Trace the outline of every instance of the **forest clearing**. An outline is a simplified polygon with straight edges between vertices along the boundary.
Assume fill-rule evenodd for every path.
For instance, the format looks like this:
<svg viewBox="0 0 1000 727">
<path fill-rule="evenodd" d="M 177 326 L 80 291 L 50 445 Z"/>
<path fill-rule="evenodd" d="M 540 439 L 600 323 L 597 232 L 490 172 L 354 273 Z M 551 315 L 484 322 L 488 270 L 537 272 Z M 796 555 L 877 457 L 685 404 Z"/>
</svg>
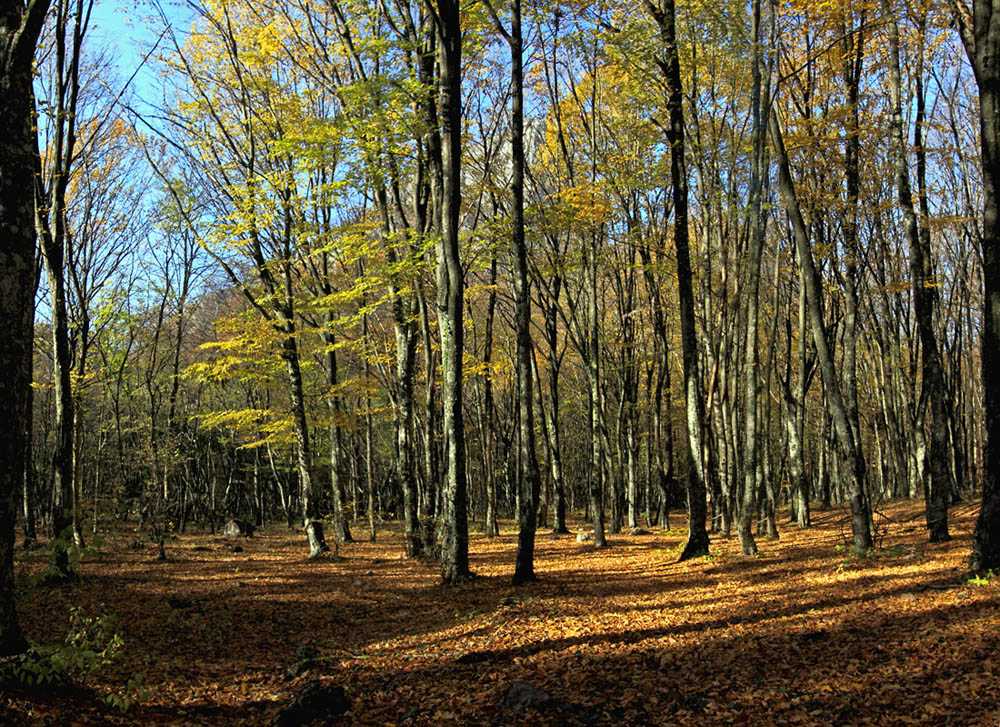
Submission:
<svg viewBox="0 0 1000 727">
<path fill-rule="evenodd" d="M 72 604 L 87 614 L 114 613 L 125 644 L 117 661 L 88 679 L 86 691 L 4 694 L 0 706 L 3 725 L 268 725 L 310 677 L 343 687 L 351 710 L 329 724 L 378 725 L 983 725 L 1000 722 L 1000 665 L 997 660 L 998 582 L 964 579 L 975 505 L 953 508 L 954 539 L 944 544 L 926 544 L 922 506 L 897 502 L 878 514 L 883 547 L 863 558 L 835 546 L 851 533 L 846 508 L 814 513 L 814 528 L 782 527 L 780 541 L 761 541 L 760 557 L 740 557 L 738 539 L 713 539 L 711 556 L 676 563 L 684 530 L 609 536 L 609 548 L 600 550 L 571 536 L 540 535 L 536 550 L 537 583 L 518 588 L 509 586 L 516 536 L 510 522 L 493 541 L 474 534 L 470 545 L 473 582 L 443 587 L 437 567 L 402 557 L 402 534 L 379 529 L 379 543 L 343 543 L 339 558 L 305 559 L 299 533 L 275 529 L 245 540 L 191 533 L 167 541 L 168 561 L 157 563 L 155 544 L 131 550 L 134 531 L 122 529 L 109 539 L 101 557 L 83 559 L 78 582 L 53 588 L 31 586 L 19 609 L 25 632 L 36 642 L 59 640 Z M 139 674 L 149 695 L 125 715 L 99 701 Z M 505 697 L 514 683 L 527 683 L 552 699 L 528 708 L 504 707 Z M 286 672 L 302 646 L 316 647 L 314 669 L 288 680 Z M 44 568 L 44 558 L 20 550 L 15 568 L 22 583 Z"/>
</svg>

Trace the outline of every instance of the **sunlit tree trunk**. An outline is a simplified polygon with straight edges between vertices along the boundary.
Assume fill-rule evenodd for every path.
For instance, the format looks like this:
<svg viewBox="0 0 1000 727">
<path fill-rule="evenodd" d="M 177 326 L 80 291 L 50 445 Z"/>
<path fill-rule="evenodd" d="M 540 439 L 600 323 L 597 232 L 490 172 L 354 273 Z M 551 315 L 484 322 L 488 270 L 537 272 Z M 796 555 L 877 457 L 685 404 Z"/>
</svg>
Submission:
<svg viewBox="0 0 1000 727">
<path fill-rule="evenodd" d="M 468 527 L 465 434 L 463 416 L 463 303 L 464 280 L 459 254 L 459 220 L 461 200 L 461 138 L 462 134 L 461 83 L 462 36 L 458 0 L 434 0 L 439 46 L 443 189 L 441 209 L 441 240 L 438 246 L 438 319 L 442 355 L 443 429 L 446 442 L 446 479 L 443 492 L 442 549 L 442 575 L 444 583 L 455 584 L 471 577 L 468 558 Z"/>
<path fill-rule="evenodd" d="M 677 260 L 678 293 L 680 313 L 683 372 L 688 442 L 687 462 L 688 537 L 679 559 L 683 560 L 708 553 L 709 542 L 706 528 L 707 506 L 706 487 L 702 462 L 702 424 L 704 417 L 704 407 L 699 390 L 698 361 L 688 223 L 688 192 L 684 145 L 683 102 L 678 49 L 676 37 L 674 0 L 660 0 L 657 6 L 650 0 L 645 0 L 646 7 L 659 25 L 662 54 L 657 61 L 667 85 L 669 116 L 667 140 L 671 150 L 671 184 L 674 202 L 674 238 Z"/>
<path fill-rule="evenodd" d="M 970 566 L 975 570 L 1000 568 L 1000 378 L 996 375 L 1000 366 L 1000 197 L 1000 65 L 1000 0 L 973 0 L 971 12 L 962 0 L 954 0 L 962 39 L 975 74 L 980 94 L 980 131 L 983 183 L 983 223 L 981 245 L 984 287 L 981 360 L 984 401 L 985 433 L 983 461 L 983 490 L 980 510 L 974 532 Z"/>
<path fill-rule="evenodd" d="M 926 494 L 926 519 L 931 543 L 950 539 L 947 523 L 947 510 L 951 489 L 947 419 L 945 407 L 945 389 L 941 359 L 933 324 L 933 317 L 936 297 L 929 229 L 925 236 L 919 228 L 912 197 L 903 124 L 899 31 L 897 22 L 887 0 L 882 0 L 881 4 L 889 41 L 889 85 L 891 109 L 890 132 L 898 198 L 903 214 L 904 229 L 910 250 L 911 287 L 921 348 L 922 387 L 930 406 L 930 427 L 931 439 L 928 463 L 929 471 Z M 916 140 L 919 144 L 921 118 L 917 118 Z M 922 94 L 918 102 L 918 112 L 922 117 L 923 105 Z"/>
<path fill-rule="evenodd" d="M 844 133 L 845 144 L 844 165 L 846 188 L 846 206 L 842 222 L 845 249 L 843 351 L 841 396 L 853 442 L 853 482 L 844 484 L 851 493 L 852 519 L 871 518 L 867 487 L 867 466 L 862 447 L 858 401 L 857 347 L 859 313 L 858 266 L 860 255 L 857 218 L 860 199 L 860 116 L 859 97 L 864 55 L 865 13 L 862 9 L 858 22 L 859 28 L 844 27 L 841 37 L 843 64 L 843 78 L 847 99 L 847 109 Z M 870 531 L 870 527 L 856 522 L 852 526 L 857 546 L 858 535 L 863 531 Z"/>
<path fill-rule="evenodd" d="M 809 374 L 812 369 L 807 357 L 808 343 L 806 332 L 806 307 L 805 292 L 800 271 L 797 301 L 797 311 L 799 338 L 798 351 L 795 357 L 797 364 L 797 376 L 794 392 L 790 381 L 792 356 L 792 327 L 790 311 L 786 321 L 786 354 L 785 379 L 781 383 L 784 401 L 783 416 L 787 438 L 792 507 L 796 524 L 800 527 L 809 527 L 811 523 L 809 495 L 810 487 L 805 465 L 804 446 L 805 400 L 808 387 Z"/>
<path fill-rule="evenodd" d="M 670 349 L 662 291 L 653 265 L 663 265 L 664 259 L 663 240 L 654 256 L 647 245 L 640 245 L 638 250 L 642 264 L 646 289 L 651 301 L 654 343 L 655 381 L 653 388 L 651 441 L 649 447 L 653 452 L 654 468 L 652 474 L 658 497 L 658 510 L 655 521 L 662 527 L 669 530 L 670 495 L 673 489 L 673 435 L 669 404 L 671 398 L 669 354 Z M 664 398 L 667 403 L 666 417 L 663 410 Z"/>
<path fill-rule="evenodd" d="M 759 382 L 761 373 L 758 369 L 758 306 L 761 263 L 763 253 L 766 218 L 763 209 L 763 194 L 766 170 L 765 146 L 770 86 L 769 63 L 766 81 L 762 71 L 761 0 L 753 0 L 752 25 L 753 45 L 751 103 L 752 131 L 752 153 L 749 201 L 750 213 L 750 232 L 747 275 L 748 289 L 745 293 L 747 302 L 746 315 L 744 364 L 745 380 L 743 495 L 738 518 L 738 531 L 743 555 L 756 555 L 758 550 L 751 531 L 751 525 L 761 453 L 758 448 L 760 428 L 757 419 Z"/>
<path fill-rule="evenodd" d="M 816 349 L 820 373 L 823 381 L 827 405 L 832 422 L 838 457 L 835 462 L 839 467 L 839 474 L 851 506 L 853 545 L 860 550 L 869 551 L 873 545 L 870 527 L 870 516 L 864 491 L 865 465 L 863 454 L 856 442 L 838 378 L 823 319 L 820 281 L 813 259 L 807 229 L 798 203 L 784 142 L 777 116 L 772 114 L 770 120 L 771 135 L 778 166 L 781 197 L 792 228 L 802 272 L 802 279 L 806 292 L 807 309 L 810 327 Z"/>
<path fill-rule="evenodd" d="M 512 249 L 515 265 L 515 321 L 517 345 L 516 357 L 521 466 L 518 485 L 520 493 L 518 516 L 519 532 L 513 585 L 519 585 L 536 580 L 534 569 L 534 548 L 536 520 L 540 489 L 540 478 L 535 439 L 532 371 L 532 345 L 530 332 L 531 318 L 524 216 L 524 181 L 525 173 L 524 134 L 521 0 L 512 0 L 511 32 L 508 39 L 511 53 L 512 113 Z"/>
</svg>

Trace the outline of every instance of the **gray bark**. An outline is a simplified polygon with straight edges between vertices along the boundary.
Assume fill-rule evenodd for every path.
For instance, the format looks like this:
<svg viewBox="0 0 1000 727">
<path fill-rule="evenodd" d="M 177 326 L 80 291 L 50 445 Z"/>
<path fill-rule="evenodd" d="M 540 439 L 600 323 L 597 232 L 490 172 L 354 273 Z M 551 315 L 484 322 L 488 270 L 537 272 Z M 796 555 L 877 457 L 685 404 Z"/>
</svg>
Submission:
<svg viewBox="0 0 1000 727">
<path fill-rule="evenodd" d="M 759 383 L 758 356 L 759 286 L 766 222 L 766 216 L 763 210 L 763 193 L 766 182 L 766 163 L 765 148 L 770 89 L 770 65 L 767 64 L 767 76 L 762 72 L 761 15 L 761 0 L 754 0 L 752 30 L 754 48 L 752 66 L 751 112 L 752 116 L 752 157 L 749 201 L 750 213 L 750 233 L 747 274 L 748 289 L 746 293 L 747 298 L 744 360 L 745 386 L 743 492 L 738 521 L 738 531 L 743 555 L 756 555 L 758 551 L 751 529 L 757 478 L 760 467 L 758 446 L 759 430 L 757 418 Z"/>
<path fill-rule="evenodd" d="M 983 182 L 983 223 L 981 244 L 984 288 L 981 367 L 984 399 L 985 434 L 983 458 L 983 488 L 981 506 L 974 531 L 970 567 L 975 570 L 1000 568 L 1000 378 L 996 375 L 1000 362 L 1000 198 L 1000 58 L 1000 0 L 973 0 L 971 14 L 962 0 L 955 0 L 961 36 L 975 74 L 980 93 L 980 130 Z"/>
<path fill-rule="evenodd" d="M 438 319 L 442 356 L 443 429 L 446 442 L 446 479 L 443 492 L 442 547 L 441 563 L 443 582 L 455 584 L 469 579 L 467 494 L 465 433 L 463 415 L 463 383 L 462 370 L 464 346 L 463 315 L 464 280 L 459 251 L 459 220 L 461 200 L 461 81 L 462 35 L 458 0 L 434 0 L 436 16 L 440 71 L 440 106 L 441 110 L 443 191 L 441 201 L 441 237 L 438 246 Z"/>
<path fill-rule="evenodd" d="M 951 477 L 943 369 L 933 323 L 936 294 L 931 256 L 930 235 L 925 219 L 924 230 L 920 230 L 913 204 L 903 129 L 902 89 L 898 24 L 887 0 L 882 0 L 881 5 L 889 41 L 890 102 L 891 106 L 890 135 L 893 153 L 898 199 L 903 214 L 904 228 L 910 250 L 911 287 L 921 347 L 921 359 L 924 399 L 929 402 L 930 442 L 926 496 L 926 519 L 930 542 L 948 541 L 947 510 L 951 489 Z M 923 107 L 922 93 L 918 92 L 918 114 L 922 117 Z M 918 117 L 916 134 L 919 147 L 922 118 Z"/>
<path fill-rule="evenodd" d="M 770 120 L 771 135 L 778 164 L 781 198 L 791 223 L 805 287 L 808 316 L 826 396 L 827 407 L 832 421 L 841 478 L 851 505 L 853 544 L 860 550 L 870 550 L 873 545 L 870 527 L 870 515 L 864 490 L 865 466 L 863 453 L 857 445 L 842 392 L 841 382 L 837 375 L 823 320 L 820 281 L 812 256 L 807 229 L 801 213 L 791 175 L 789 162 L 777 116 L 772 114 Z"/>
<path fill-rule="evenodd" d="M 532 371 L 531 317 L 524 217 L 524 138 L 521 0 L 512 0 L 512 15 L 510 36 L 512 99 L 512 196 L 513 200 L 512 221 L 512 250 L 515 262 L 515 294 L 517 391 L 521 456 L 521 469 L 518 486 L 520 493 L 518 544 L 513 584 L 518 585 L 537 580 L 534 570 L 534 547 L 537 511 L 540 492 L 540 477 L 535 438 Z"/>
<path fill-rule="evenodd" d="M 663 53 L 657 62 L 667 84 L 669 115 L 667 141 L 671 148 L 671 183 L 674 201 L 674 238 L 677 260 L 678 291 L 681 327 L 683 372 L 688 442 L 687 457 L 688 538 L 680 557 L 680 561 L 708 553 L 709 541 L 706 528 L 707 506 L 706 486 L 702 464 L 702 427 L 704 408 L 699 389 L 698 361 L 688 223 L 688 190 L 684 151 L 683 102 L 673 0 L 660 0 L 659 6 L 645 0 L 646 7 L 658 24 Z"/>
</svg>

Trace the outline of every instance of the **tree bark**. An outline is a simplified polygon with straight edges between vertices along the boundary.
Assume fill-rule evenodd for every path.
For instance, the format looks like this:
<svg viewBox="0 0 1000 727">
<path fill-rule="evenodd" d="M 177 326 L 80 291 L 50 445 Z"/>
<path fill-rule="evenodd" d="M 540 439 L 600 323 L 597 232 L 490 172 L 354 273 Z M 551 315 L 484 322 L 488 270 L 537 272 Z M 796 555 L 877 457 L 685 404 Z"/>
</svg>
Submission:
<svg viewBox="0 0 1000 727">
<path fill-rule="evenodd" d="M 980 94 L 980 130 L 983 183 L 983 223 L 981 244 L 984 289 L 982 335 L 981 370 L 984 400 L 985 436 L 983 451 L 983 488 L 981 505 L 974 532 L 970 566 L 974 571 L 1000 568 L 1000 378 L 996 375 L 1000 362 L 1000 198 L 1000 58 L 1000 0 L 973 0 L 971 13 L 962 0 L 955 0 L 960 33 L 975 74 Z"/>
<path fill-rule="evenodd" d="M 456 584 L 471 578 L 468 557 L 468 526 L 465 434 L 463 416 L 463 354 L 464 350 L 463 305 L 464 282 L 459 250 L 459 223 L 461 199 L 461 81 L 462 33 L 458 0 L 434 0 L 439 48 L 443 189 L 441 209 L 441 237 L 438 247 L 438 319 L 441 343 L 443 382 L 443 427 L 446 443 L 446 480 L 443 493 L 442 548 L 441 564 L 443 583 Z"/>
<path fill-rule="evenodd" d="M 322 524 L 316 519 L 315 494 L 312 461 L 298 348 L 296 343 L 294 322 L 290 318 L 283 320 L 285 337 L 282 346 L 282 357 L 285 361 L 289 384 L 292 413 L 296 437 L 296 447 L 298 470 L 302 495 L 302 515 L 310 550 L 309 558 L 315 558 L 329 550 L 324 538 Z"/>
<path fill-rule="evenodd" d="M 820 281 L 812 256 L 807 229 L 801 213 L 791 175 L 790 166 L 779 123 L 776 114 L 770 114 L 770 129 L 778 164 L 781 198 L 790 221 L 802 272 L 802 281 L 805 287 L 808 316 L 826 396 L 827 407 L 832 421 L 840 471 L 851 506 L 853 544 L 858 550 L 869 551 L 873 545 L 870 527 L 870 515 L 864 490 L 865 464 L 863 454 L 856 442 L 843 396 L 823 321 Z"/>
<path fill-rule="evenodd" d="M 707 506 L 706 486 L 702 464 L 702 423 L 704 419 L 704 407 L 699 388 L 698 361 L 688 223 L 688 190 L 684 146 L 683 101 L 678 50 L 676 38 L 674 0 L 660 0 L 658 7 L 650 0 L 645 0 L 646 6 L 659 26 L 663 54 L 657 61 L 667 85 L 669 116 L 667 140 L 671 150 L 671 180 L 674 208 L 674 240 L 676 248 L 684 388 L 687 417 L 687 465 L 688 537 L 679 559 L 684 560 L 708 553 L 709 541 L 706 528 Z"/>
<path fill-rule="evenodd" d="M 945 403 L 945 386 L 941 358 L 933 326 L 936 293 L 930 244 L 930 233 L 925 221 L 921 231 L 913 204 L 903 127 L 901 67 L 898 23 L 887 0 L 881 1 L 889 42 L 890 101 L 891 105 L 890 135 L 893 153 L 898 199 L 903 214 L 904 228 L 910 250 L 911 287 L 921 348 L 922 399 L 929 402 L 931 442 L 928 461 L 929 473 L 925 495 L 927 524 L 930 542 L 948 541 L 948 502 L 952 488 L 949 461 L 948 424 Z M 923 109 L 922 88 L 918 88 L 918 115 L 915 134 L 916 146 L 920 146 Z"/>
<path fill-rule="evenodd" d="M 325 343 L 328 348 L 327 355 L 327 382 L 331 389 L 328 401 L 329 412 L 331 417 L 330 430 L 330 450 L 331 487 L 334 521 L 333 520 L 334 538 L 340 543 L 353 541 L 343 508 L 344 496 L 344 489 L 340 469 L 343 445 L 341 428 L 338 420 L 340 413 L 339 399 L 335 389 L 339 383 L 337 358 L 335 347 L 335 337 L 332 332 L 333 314 L 329 313 L 326 325 L 331 326 L 331 331 L 324 334 Z"/>
<path fill-rule="evenodd" d="M 30 0 L 24 7 L 14 1 L 0 5 L 0 128 L 5 129 L 0 141 L 0 319 L 6 322 L 5 334 L 0 337 L 0 367 L 5 372 L 0 381 L 0 421 L 7 422 L 8 430 L 0 440 L 0 657 L 23 652 L 28 646 L 19 625 L 14 598 L 14 576 L 13 559 L 16 498 L 24 474 L 28 404 L 27 392 L 31 382 L 31 373 L 28 367 L 33 343 L 32 321 L 25 311 L 33 310 L 35 270 L 34 202 L 33 198 L 36 142 L 31 119 L 32 62 L 36 43 L 48 6 L 48 0 Z"/>
<path fill-rule="evenodd" d="M 54 30 L 55 54 L 55 114 L 52 120 L 52 149 L 47 151 L 47 164 L 38 156 L 38 176 L 36 180 L 35 222 L 45 265 L 51 300 L 54 392 L 55 402 L 55 444 L 52 457 L 52 505 L 51 532 L 55 545 L 52 552 L 51 573 L 54 577 L 67 578 L 71 576 L 67 548 L 77 529 L 74 511 L 73 475 L 75 402 L 71 384 L 72 356 L 70 341 L 66 284 L 66 267 L 69 263 L 70 240 L 66 226 L 66 201 L 76 142 L 76 111 L 79 94 L 79 62 L 85 25 L 79 7 L 75 13 L 68 6 L 67 0 L 60 0 L 57 9 L 57 21 Z"/>
<path fill-rule="evenodd" d="M 761 0 L 754 0 L 752 14 L 753 46 L 751 104 L 752 126 L 752 152 L 749 200 L 750 214 L 750 235 L 748 257 L 746 301 L 745 360 L 744 465 L 743 495 L 739 513 L 738 530 L 743 556 L 757 555 L 758 549 L 751 531 L 751 524 L 758 471 L 760 467 L 758 446 L 759 436 L 757 417 L 759 384 L 758 355 L 758 311 L 760 274 L 765 235 L 766 216 L 763 210 L 763 191 L 766 184 L 766 170 L 765 147 L 770 88 L 770 72 L 765 80 L 762 70 Z"/>
<path fill-rule="evenodd" d="M 540 489 L 540 477 L 535 438 L 532 369 L 532 345 L 530 331 L 531 318 L 524 216 L 524 135 L 521 0 L 512 0 L 512 14 L 510 35 L 512 99 L 512 250 L 515 262 L 515 294 L 517 390 L 521 452 L 519 531 L 515 568 L 512 581 L 516 586 L 537 580 L 534 570 L 534 547 L 537 511 Z"/>
</svg>

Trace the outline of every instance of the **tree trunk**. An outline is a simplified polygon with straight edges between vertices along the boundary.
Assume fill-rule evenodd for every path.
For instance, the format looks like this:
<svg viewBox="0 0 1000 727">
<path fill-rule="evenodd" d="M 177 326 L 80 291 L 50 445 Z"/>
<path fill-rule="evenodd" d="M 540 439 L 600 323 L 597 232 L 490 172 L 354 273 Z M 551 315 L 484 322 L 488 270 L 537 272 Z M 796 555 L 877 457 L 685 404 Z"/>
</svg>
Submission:
<svg viewBox="0 0 1000 727">
<path fill-rule="evenodd" d="M 443 493 L 442 548 L 442 578 L 446 584 L 455 584 L 469 579 L 466 462 L 465 434 L 463 416 L 463 274 L 459 253 L 459 220 L 461 200 L 461 138 L 462 134 L 461 83 L 462 34 L 458 0 L 434 0 L 439 46 L 443 189 L 441 212 L 441 239 L 438 245 L 438 318 L 442 356 L 443 386 L 443 427 L 446 443 L 446 480 Z"/>
<path fill-rule="evenodd" d="M 342 450 L 342 435 L 339 420 L 340 409 L 338 395 L 335 390 L 338 384 L 338 365 L 335 347 L 335 338 L 331 331 L 324 335 L 324 342 L 327 347 L 327 382 L 330 388 L 328 403 L 328 407 L 331 418 L 330 429 L 331 442 L 330 446 L 331 492 L 333 503 L 333 518 L 334 537 L 338 543 L 353 541 L 343 509 L 344 497 L 344 489 L 340 469 Z M 327 325 L 332 327 L 334 314 L 330 313 L 327 320 Z"/>
<path fill-rule="evenodd" d="M 844 131 L 845 143 L 844 167 L 847 199 L 842 223 L 846 253 L 844 284 L 845 312 L 843 330 L 842 384 L 840 394 L 852 440 L 853 458 L 842 470 L 849 478 L 844 484 L 851 500 L 852 528 L 856 548 L 870 549 L 870 507 L 866 487 L 867 475 L 861 440 L 858 401 L 857 352 L 858 318 L 858 276 L 857 265 L 860 258 L 857 225 L 857 216 L 860 197 L 860 141 L 859 94 L 864 55 L 865 12 L 862 8 L 857 29 L 845 28 L 842 36 L 843 77 L 847 99 L 847 112 Z M 860 521 L 863 517 L 867 522 L 863 527 Z"/>
<path fill-rule="evenodd" d="M 518 485 L 520 489 L 518 546 L 512 583 L 517 586 L 537 580 L 534 570 L 534 546 L 540 485 L 540 476 L 536 450 L 533 400 L 531 322 L 527 254 L 525 242 L 524 203 L 523 75 L 522 60 L 521 0 L 513 0 L 510 40 L 511 59 L 512 107 L 512 186 L 513 207 L 512 214 L 512 250 L 515 262 L 515 309 L 517 348 L 516 356 L 521 468 Z"/>
<path fill-rule="evenodd" d="M 698 361 L 688 223 L 688 192 L 684 145 L 683 101 L 678 48 L 676 39 L 674 0 L 660 0 L 658 8 L 651 0 L 645 0 L 646 6 L 658 24 L 663 53 L 657 62 L 667 84 L 669 116 L 667 140 L 671 150 L 671 183 L 674 201 L 674 240 L 676 249 L 679 305 L 680 309 L 682 356 L 688 442 L 687 459 L 688 538 L 680 557 L 681 561 L 708 553 L 709 541 L 706 528 L 707 506 L 706 486 L 702 464 L 702 423 L 704 419 L 704 407 L 699 389 Z"/>
<path fill-rule="evenodd" d="M 759 381 L 758 358 L 759 286 L 766 222 L 763 206 L 763 194 L 766 170 L 765 145 L 770 89 L 770 63 L 766 79 L 762 73 L 761 13 L 760 0 L 753 0 L 752 22 L 753 46 L 751 104 L 752 126 L 752 152 L 749 200 L 750 214 L 750 232 L 746 298 L 745 361 L 744 464 L 743 496 L 738 519 L 738 531 L 743 555 L 752 556 L 758 552 L 750 527 L 761 455 L 758 449 L 759 431 L 757 420 Z"/>
<path fill-rule="evenodd" d="M 34 396 L 32 387 L 28 385 L 26 392 L 27 401 L 24 425 L 25 446 L 24 463 L 24 472 L 22 482 L 23 522 L 24 537 L 23 546 L 26 550 L 34 547 L 37 541 L 37 485 L 33 457 L 33 440 L 34 436 L 33 419 Z M 25 307 L 23 312 L 25 317 L 24 328 L 33 331 L 34 305 Z M 33 346 L 29 346 L 27 368 L 30 373 L 34 371 Z M 35 300 L 33 291 L 31 300 Z"/>
<path fill-rule="evenodd" d="M 937 297 L 934 279 L 930 235 L 926 218 L 920 230 L 913 204 L 903 129 L 902 90 L 898 25 L 887 0 L 882 0 L 881 6 L 888 33 L 891 117 L 890 124 L 890 138 L 893 152 L 898 200 L 903 213 L 904 228 L 910 250 L 911 287 L 921 348 L 922 382 L 925 394 L 920 398 L 929 402 L 931 439 L 928 463 L 929 476 L 925 493 L 927 526 L 931 543 L 950 539 L 947 522 L 951 482 L 949 463 L 948 425 L 945 404 L 945 386 L 939 349 L 933 327 L 933 315 Z M 922 89 L 918 80 L 915 145 L 920 149 L 924 106 Z M 918 67 L 918 79 L 923 72 Z"/>
<path fill-rule="evenodd" d="M 963 0 L 955 0 L 962 39 L 975 74 L 980 94 L 980 135 L 982 150 L 983 194 L 983 228 L 981 244 L 984 287 L 981 360 L 984 401 L 985 435 L 983 459 L 983 489 L 981 506 L 974 531 L 970 566 L 974 571 L 1000 568 L 1000 378 L 996 374 L 1000 364 L 1000 198 L 1000 59 L 1000 0 L 973 0 L 971 15 Z"/>
<path fill-rule="evenodd" d="M 0 127 L 5 130 L 0 140 L 0 319 L 6 322 L 5 334 L 0 337 L 0 367 L 5 372 L 0 381 L 0 419 L 9 429 L 0 440 L 0 657 L 23 652 L 28 646 L 20 628 L 15 605 L 13 556 L 16 494 L 23 479 L 26 454 L 25 430 L 28 425 L 28 391 L 31 381 L 30 363 L 33 344 L 32 318 L 26 312 L 34 310 L 35 249 L 33 196 L 36 146 L 31 114 L 32 63 L 35 45 L 48 5 L 48 0 L 29 0 L 23 9 L 16 3 L 6 3 L 0 15 Z"/>
<path fill-rule="evenodd" d="M 71 383 L 72 355 L 70 348 L 66 277 L 66 267 L 70 262 L 70 239 L 66 226 L 66 200 L 72 166 L 75 157 L 77 100 L 79 96 L 79 64 L 85 27 L 80 13 L 69 9 L 65 0 L 61 0 L 54 34 L 55 50 L 55 103 L 51 150 L 47 149 L 45 164 L 38 155 L 38 177 L 35 182 L 36 198 L 35 220 L 46 269 L 51 301 L 56 443 L 53 452 L 53 485 L 51 533 L 55 541 L 51 565 L 52 575 L 63 578 L 70 576 L 67 547 L 75 532 L 73 473 L 74 400 Z"/>
<path fill-rule="evenodd" d="M 555 510 L 553 524 L 553 532 L 557 534 L 569 533 L 566 523 L 566 495 L 561 446 L 562 442 L 561 432 L 559 376 L 561 359 L 558 349 L 558 331 L 557 312 L 558 300 L 561 284 L 561 277 L 557 276 L 552 280 L 552 302 L 545 309 L 545 335 L 548 346 L 548 385 L 550 405 L 547 414 L 548 419 L 549 459 L 550 474 L 555 497 Z"/>
<path fill-rule="evenodd" d="M 827 407 L 832 421 L 840 471 L 851 506 L 853 543 L 858 550 L 869 551 L 873 545 L 870 527 L 870 515 L 864 490 L 865 464 L 863 454 L 855 439 L 834 364 L 833 356 L 828 343 L 823 319 L 820 281 L 812 256 L 807 229 L 797 200 L 780 126 L 776 115 L 772 114 L 770 120 L 771 133 L 778 164 L 781 197 L 791 223 L 805 287 L 808 316 L 826 396 Z"/>
<path fill-rule="evenodd" d="M 589 333 L 586 365 L 589 386 L 588 393 L 590 452 L 588 483 L 589 507 L 595 548 L 606 548 L 603 495 L 604 489 L 604 480 L 603 453 L 601 436 L 600 385 L 600 357 L 598 327 L 599 323 L 598 310 L 597 269 L 595 244 L 592 240 L 584 252 L 586 298 L 588 307 Z"/>
<path fill-rule="evenodd" d="M 392 301 L 396 341 L 396 395 L 394 399 L 395 461 L 395 475 L 403 494 L 403 514 L 406 555 L 412 558 L 423 555 L 423 543 L 419 525 L 413 451 L 414 372 L 416 337 L 411 323 L 405 316 L 399 293 L 394 292 Z"/>
<path fill-rule="evenodd" d="M 495 459 L 496 451 L 496 416 L 493 389 L 493 375 L 492 364 L 494 329 L 497 294 L 496 290 L 498 263 L 495 253 L 491 259 L 490 274 L 490 291 L 488 297 L 483 360 L 485 365 L 486 371 L 482 378 L 484 391 L 483 400 L 482 427 L 484 436 L 482 445 L 483 453 L 484 476 L 486 487 L 486 511 L 484 525 L 484 533 L 487 538 L 493 538 L 499 536 L 497 505 L 497 489 Z"/>
<path fill-rule="evenodd" d="M 310 550 L 309 558 L 315 558 L 329 550 L 324 538 L 322 524 L 316 519 L 315 494 L 308 426 L 305 410 L 305 404 L 299 357 L 295 336 L 294 324 L 289 317 L 284 320 L 285 337 L 282 347 L 282 356 L 285 362 L 289 382 L 292 413 L 296 437 L 296 447 L 298 470 L 302 495 L 302 515 Z"/>
</svg>

